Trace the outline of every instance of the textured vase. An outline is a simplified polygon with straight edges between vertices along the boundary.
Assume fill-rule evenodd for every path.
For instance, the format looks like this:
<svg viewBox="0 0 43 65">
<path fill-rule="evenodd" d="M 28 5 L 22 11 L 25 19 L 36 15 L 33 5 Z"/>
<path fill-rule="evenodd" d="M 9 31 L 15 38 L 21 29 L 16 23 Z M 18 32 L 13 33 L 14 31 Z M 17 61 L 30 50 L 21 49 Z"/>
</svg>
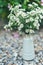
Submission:
<svg viewBox="0 0 43 65">
<path fill-rule="evenodd" d="M 33 38 L 31 37 L 25 37 L 23 40 L 23 53 L 22 51 L 23 55 L 22 56 L 24 60 L 31 60 L 35 58 L 34 46 L 33 42 Z"/>
</svg>

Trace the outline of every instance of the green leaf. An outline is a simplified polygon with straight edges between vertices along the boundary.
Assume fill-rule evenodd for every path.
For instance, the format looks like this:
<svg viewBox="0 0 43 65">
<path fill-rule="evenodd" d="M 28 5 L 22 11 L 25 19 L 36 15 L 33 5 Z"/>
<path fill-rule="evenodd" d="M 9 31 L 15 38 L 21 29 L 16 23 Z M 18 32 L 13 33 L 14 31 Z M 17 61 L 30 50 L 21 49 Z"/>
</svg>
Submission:
<svg viewBox="0 0 43 65">
<path fill-rule="evenodd" d="M 0 9 L 0 14 L 2 14 L 3 10 L 4 9 Z"/>
</svg>

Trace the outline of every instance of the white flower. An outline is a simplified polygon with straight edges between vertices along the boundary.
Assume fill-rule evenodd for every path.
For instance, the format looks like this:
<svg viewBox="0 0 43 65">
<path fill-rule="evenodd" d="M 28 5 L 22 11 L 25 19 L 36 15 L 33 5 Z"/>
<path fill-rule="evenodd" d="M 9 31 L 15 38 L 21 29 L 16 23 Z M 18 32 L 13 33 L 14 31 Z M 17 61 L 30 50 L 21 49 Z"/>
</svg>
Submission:
<svg viewBox="0 0 43 65">
<path fill-rule="evenodd" d="M 8 25 L 10 28 L 12 24 L 13 26 L 13 22 L 9 21 Z"/>
<path fill-rule="evenodd" d="M 43 16 L 41 15 L 40 14 L 40 18 L 43 19 Z"/>
<path fill-rule="evenodd" d="M 11 17 L 9 16 L 14 16 L 11 12 L 8 16 L 9 19 Z"/>
<path fill-rule="evenodd" d="M 5 25 L 4 28 L 5 29 L 9 26 L 7 25 Z"/>
<path fill-rule="evenodd" d="M 25 26 L 22 24 L 20 24 L 20 27 L 23 28 Z"/>
<path fill-rule="evenodd" d="M 16 18 L 17 23 L 19 23 L 19 18 Z"/>
<path fill-rule="evenodd" d="M 30 10 L 30 15 L 33 16 L 37 13 L 35 12 L 37 11 L 33 10 L 31 12 Z"/>
<path fill-rule="evenodd" d="M 33 24 L 36 28 L 36 30 L 37 28 L 38 30 L 40 25 L 38 21 L 34 22 Z"/>
<path fill-rule="evenodd" d="M 28 33 L 29 33 L 29 29 L 26 29 L 25 32 Z"/>
<path fill-rule="evenodd" d="M 39 30 L 39 27 L 38 26 L 35 28 Z"/>
<path fill-rule="evenodd" d="M 24 18 L 26 15 L 27 14 L 22 11 L 20 11 L 15 15 L 18 17 L 20 15 Z"/>
<path fill-rule="evenodd" d="M 18 9 L 21 11 L 25 11 L 25 9 Z"/>
<path fill-rule="evenodd" d="M 26 23 L 30 22 L 29 19 L 26 19 Z"/>
<path fill-rule="evenodd" d="M 12 6 L 9 2 L 8 5 L 9 10 L 12 10 Z"/>
<path fill-rule="evenodd" d="M 20 25 L 20 22 L 18 22 L 18 25 Z"/>
<path fill-rule="evenodd" d="M 35 23 L 38 23 L 39 22 L 36 18 L 35 21 Z"/>
<path fill-rule="evenodd" d="M 29 33 L 34 33 L 34 30 L 30 29 Z"/>
<path fill-rule="evenodd" d="M 37 26 L 38 22 L 36 21 L 32 24 L 36 27 Z"/>
<path fill-rule="evenodd" d="M 19 4 L 18 7 L 21 7 L 23 5 Z"/>
<path fill-rule="evenodd" d="M 17 17 L 22 14 L 22 11 L 19 11 L 16 15 Z"/>
<path fill-rule="evenodd" d="M 21 8 L 21 4 L 18 5 L 17 6 L 16 4 L 15 9 L 17 8 L 17 10 L 20 6 Z"/>
<path fill-rule="evenodd" d="M 14 15 L 12 16 L 10 16 L 10 20 L 14 20 L 15 19 Z"/>
<path fill-rule="evenodd" d="M 31 17 L 30 18 L 29 20 L 31 21 L 31 22 L 35 20 Z"/>
<path fill-rule="evenodd" d="M 39 19 L 38 15 L 36 18 L 37 19 Z"/>
<path fill-rule="evenodd" d="M 41 10 L 40 6 L 39 8 L 38 6 L 37 8 Z"/>
<path fill-rule="evenodd" d="M 30 7 L 34 6 L 32 4 L 28 4 L 29 8 Z"/>
<path fill-rule="evenodd" d="M 39 22 L 38 25 L 39 26 L 40 26 Z"/>
<path fill-rule="evenodd" d="M 34 2 L 32 4 L 36 6 L 38 6 L 38 4 Z"/>
<path fill-rule="evenodd" d="M 24 19 L 26 15 L 26 13 L 22 12 L 21 14 Z"/>
<path fill-rule="evenodd" d="M 43 14 L 43 9 L 41 9 L 41 13 Z"/>
<path fill-rule="evenodd" d="M 18 27 L 18 31 L 22 30 L 20 29 L 22 28 Z"/>
<path fill-rule="evenodd" d="M 22 30 L 20 29 L 22 28 L 18 27 L 18 31 Z"/>
<path fill-rule="evenodd" d="M 21 30 L 24 26 L 25 25 L 21 24 L 20 25 L 18 28 L 18 30 Z"/>
<path fill-rule="evenodd" d="M 32 28 L 32 26 L 29 27 Z"/>
<path fill-rule="evenodd" d="M 11 23 L 9 23 L 8 25 L 10 28 L 11 24 Z"/>
<path fill-rule="evenodd" d="M 43 21 L 39 20 L 40 23 Z"/>
</svg>

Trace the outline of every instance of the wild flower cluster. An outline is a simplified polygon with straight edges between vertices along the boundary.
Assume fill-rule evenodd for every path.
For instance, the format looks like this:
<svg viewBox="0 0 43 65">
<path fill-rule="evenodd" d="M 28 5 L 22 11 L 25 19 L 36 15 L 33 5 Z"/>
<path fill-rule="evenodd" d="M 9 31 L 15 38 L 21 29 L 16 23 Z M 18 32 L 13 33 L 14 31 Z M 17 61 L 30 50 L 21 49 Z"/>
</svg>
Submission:
<svg viewBox="0 0 43 65">
<path fill-rule="evenodd" d="M 21 5 L 20 4 L 15 6 L 16 7 L 11 7 L 9 8 L 10 12 L 9 17 L 8 15 L 9 20 L 8 24 L 4 26 L 5 30 L 6 28 L 12 30 L 16 30 L 20 32 L 29 33 L 34 33 L 36 31 L 34 30 L 39 30 L 40 25 L 41 21 L 42 18 L 43 20 L 43 9 L 42 9 L 38 6 L 39 5 L 33 2 L 32 4 L 28 4 L 28 8 L 29 6 L 30 8 L 34 6 L 32 5 L 36 6 L 36 7 L 29 11 L 27 11 L 21 7 L 23 6 Z"/>
</svg>

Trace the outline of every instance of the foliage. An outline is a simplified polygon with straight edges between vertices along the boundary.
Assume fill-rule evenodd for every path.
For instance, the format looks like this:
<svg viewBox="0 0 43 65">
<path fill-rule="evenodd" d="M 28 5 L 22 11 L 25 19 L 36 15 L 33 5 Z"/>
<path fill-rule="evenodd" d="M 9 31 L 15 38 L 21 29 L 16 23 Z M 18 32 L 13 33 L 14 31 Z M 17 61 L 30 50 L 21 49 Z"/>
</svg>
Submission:
<svg viewBox="0 0 43 65">
<path fill-rule="evenodd" d="M 30 33 L 34 33 L 35 30 L 39 30 L 40 23 L 42 18 L 43 18 L 43 9 L 41 9 L 38 5 L 38 3 L 37 5 L 34 1 L 32 4 L 28 4 L 28 11 L 25 10 L 27 9 L 23 9 L 22 6 L 23 5 L 18 4 L 20 5 L 17 5 L 14 7 L 11 6 L 9 10 L 10 10 L 10 13 L 8 17 L 9 19 L 8 25 L 7 25 L 3 28 L 13 30 L 18 30 L 19 32 Z"/>
<path fill-rule="evenodd" d="M 6 18 L 8 10 L 7 6 L 8 4 L 6 0 L 0 0 L 0 17 L 4 18 L 5 16 Z"/>
<path fill-rule="evenodd" d="M 34 1 L 39 4 L 40 2 L 40 0 L 0 0 L 0 16 L 4 17 L 3 18 L 7 16 L 9 13 L 8 7 L 8 3 L 9 3 L 13 6 L 18 5 L 16 4 L 21 4 L 22 6 L 23 9 L 24 7 L 27 11 L 28 10 L 27 6 L 28 8 L 28 3 L 34 2 Z"/>
</svg>

